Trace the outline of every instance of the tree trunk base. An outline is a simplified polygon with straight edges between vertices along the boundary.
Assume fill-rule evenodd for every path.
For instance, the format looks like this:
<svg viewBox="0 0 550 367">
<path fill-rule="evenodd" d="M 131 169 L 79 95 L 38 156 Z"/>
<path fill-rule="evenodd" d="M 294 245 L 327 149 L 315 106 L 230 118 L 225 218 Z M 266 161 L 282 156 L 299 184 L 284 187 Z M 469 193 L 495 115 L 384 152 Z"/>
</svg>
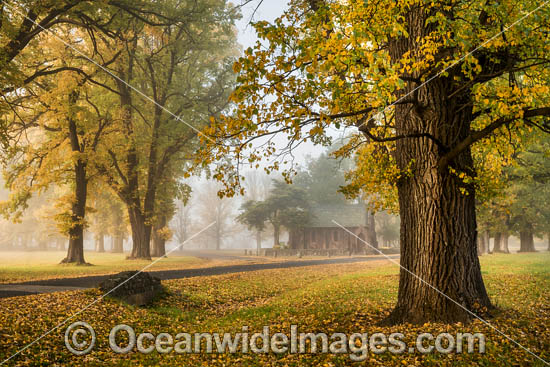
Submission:
<svg viewBox="0 0 550 367">
<path fill-rule="evenodd" d="M 66 257 L 58 264 L 69 264 L 87 266 L 93 266 L 93 264 L 83 261 L 71 259 Z"/>
<path fill-rule="evenodd" d="M 145 257 L 133 256 L 128 256 L 127 255 L 126 260 L 151 260 L 153 259 L 149 256 L 150 257 L 143 256 Z"/>
<path fill-rule="evenodd" d="M 452 302 L 448 301 L 446 309 L 432 311 L 431 316 L 426 317 L 426 312 L 417 312 L 413 310 L 401 308 L 394 308 L 389 315 L 378 323 L 379 326 L 390 326 L 406 324 L 420 325 L 431 322 L 435 322 L 451 324 L 460 322 L 466 324 L 471 322 L 477 318 L 471 314 Z M 464 307 L 482 319 L 487 319 L 492 318 L 497 308 L 490 304 L 483 307 L 480 307 L 478 302 L 474 302 L 471 307 Z"/>
</svg>

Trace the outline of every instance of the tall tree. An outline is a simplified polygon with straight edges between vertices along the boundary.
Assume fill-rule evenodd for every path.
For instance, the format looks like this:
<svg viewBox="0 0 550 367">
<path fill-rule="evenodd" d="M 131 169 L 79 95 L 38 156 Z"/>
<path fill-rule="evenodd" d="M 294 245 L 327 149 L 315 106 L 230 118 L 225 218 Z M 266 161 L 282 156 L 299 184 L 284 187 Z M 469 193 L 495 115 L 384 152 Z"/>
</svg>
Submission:
<svg viewBox="0 0 550 367">
<path fill-rule="evenodd" d="M 66 185 L 72 188 L 72 194 L 60 198 L 66 202 L 58 206 L 65 211 L 57 216 L 69 237 L 69 246 L 67 256 L 63 261 L 69 263 L 84 263 L 83 240 L 88 192 L 88 184 L 94 172 L 89 163 L 97 157 L 96 153 L 104 135 L 110 133 L 113 129 L 111 116 L 103 107 L 105 101 L 101 93 L 101 81 L 94 78 L 99 70 L 95 65 L 86 62 L 64 44 L 84 45 L 82 52 L 94 53 L 98 43 L 93 44 L 85 34 L 68 28 L 63 28 L 64 42 L 48 34 L 43 34 L 42 47 L 47 46 L 43 54 L 51 60 L 52 67 L 65 68 L 64 73 L 43 76 L 36 82 L 26 85 L 25 92 L 28 97 L 20 101 L 18 106 L 5 116 L 9 118 L 9 123 L 5 128 L 8 149 L 4 149 L 2 157 L 5 169 L 6 185 L 12 190 L 11 203 L 7 208 L 13 211 L 25 208 L 27 199 L 35 192 L 40 192 L 52 184 Z M 106 64 L 113 60 L 108 58 Z"/>
<path fill-rule="evenodd" d="M 150 258 L 150 244 L 158 192 L 164 181 L 171 182 L 182 177 L 169 175 L 182 170 L 173 169 L 174 165 L 184 166 L 185 162 L 192 156 L 198 142 L 197 135 L 198 129 L 209 122 L 209 116 L 219 114 L 228 104 L 227 99 L 233 80 L 230 65 L 236 48 L 234 22 L 239 13 L 225 0 L 209 2 L 188 1 L 167 1 L 158 7 L 166 14 L 170 14 L 173 23 L 162 26 L 152 26 L 136 22 L 128 24 L 124 37 L 120 41 L 125 50 L 122 58 L 112 70 L 113 78 L 120 100 L 122 128 L 120 139 L 108 150 L 110 163 L 99 168 L 108 183 L 127 206 L 132 232 L 133 247 L 130 258 Z M 139 86 L 140 92 L 150 96 L 146 104 L 141 103 L 142 97 L 130 85 Z"/>
<path fill-rule="evenodd" d="M 237 216 L 236 220 L 243 224 L 247 226 L 249 230 L 254 230 L 256 233 L 256 244 L 257 254 L 259 255 L 261 251 L 261 233 L 264 231 L 269 214 L 267 210 L 267 206 L 263 202 L 252 200 L 248 200 L 240 207 L 241 213 Z"/>
<path fill-rule="evenodd" d="M 219 120 L 204 132 L 221 139 L 205 148 L 205 154 L 215 159 L 233 154 L 236 161 L 256 161 L 266 154 L 249 147 L 251 140 L 282 132 L 288 134 L 290 148 L 308 138 L 317 143 L 327 143 L 327 127 L 356 127 L 359 132 L 340 152 L 350 154 L 378 149 L 381 159 L 375 164 L 384 174 L 376 179 L 396 188 L 401 221 L 401 266 L 397 304 L 387 321 L 392 323 L 437 321 L 450 322 L 471 320 L 470 312 L 492 307 L 483 282 L 477 252 L 474 170 L 471 145 L 509 128 L 513 132 L 533 128 L 550 131 L 544 116 L 550 116 L 548 52 L 550 10 L 535 1 L 502 1 L 495 3 L 477 0 L 442 2 L 424 0 L 404 1 L 369 1 L 293 0 L 285 14 L 273 23 L 259 22 L 255 28 L 265 41 L 246 51 L 246 55 L 235 65 L 240 84 L 232 98 L 239 104 L 234 114 Z M 219 173 L 229 178 L 227 191 L 230 195 L 238 185 L 232 165 L 219 166 Z M 517 23 L 519 17 L 536 9 L 536 16 Z M 440 295 L 412 274 L 444 293 L 456 303 Z M 227 136 L 237 140 L 236 144 L 220 144 Z M 277 154 L 274 140 L 266 152 Z M 278 160 L 269 168 L 276 169 L 280 164 Z"/>
</svg>

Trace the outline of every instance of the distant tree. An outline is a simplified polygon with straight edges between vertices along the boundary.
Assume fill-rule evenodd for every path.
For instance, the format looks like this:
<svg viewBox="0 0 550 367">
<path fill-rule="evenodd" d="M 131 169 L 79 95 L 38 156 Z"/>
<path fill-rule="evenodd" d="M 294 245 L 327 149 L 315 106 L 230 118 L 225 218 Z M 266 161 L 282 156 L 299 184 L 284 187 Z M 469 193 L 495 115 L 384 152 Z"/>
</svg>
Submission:
<svg viewBox="0 0 550 367">
<path fill-rule="evenodd" d="M 262 228 L 263 224 L 266 220 L 273 226 L 274 234 L 274 246 L 279 246 L 281 227 L 285 227 L 291 229 L 306 225 L 311 219 L 310 204 L 306 190 L 295 185 L 290 185 L 282 181 L 274 180 L 272 189 L 266 199 L 262 201 L 249 201 L 246 205 L 242 207 L 242 214 L 239 216 L 244 223 L 255 228 Z"/>
<path fill-rule="evenodd" d="M 385 211 L 379 212 L 376 216 L 376 221 L 378 228 L 377 234 L 381 237 L 384 246 L 391 247 L 396 247 L 399 243 L 399 218 Z"/>
<path fill-rule="evenodd" d="M 209 240 L 209 244 L 212 239 L 215 245 L 215 250 L 221 250 L 225 240 L 230 237 L 240 229 L 236 224 L 234 220 L 234 213 L 236 202 L 233 198 L 219 198 L 218 193 L 220 187 L 217 183 L 209 181 L 202 185 L 198 191 L 197 202 L 197 213 L 199 214 L 200 220 L 202 226 L 212 225 L 209 229 L 205 231 L 205 235 Z"/>
<path fill-rule="evenodd" d="M 260 226 L 258 219 L 264 216 L 262 207 L 253 208 L 252 206 L 255 206 L 267 198 L 272 187 L 272 178 L 263 171 L 261 170 L 251 170 L 244 174 L 245 179 L 244 181 L 245 193 L 244 198 L 246 201 L 241 207 L 241 211 L 244 211 L 236 218 L 239 222 L 247 226 L 249 230 L 255 231 L 257 253 L 259 254 L 261 250 L 262 238 L 262 234 L 268 232 L 270 227 L 265 224 L 265 218 Z"/>
<path fill-rule="evenodd" d="M 171 225 L 173 229 L 175 237 L 179 244 L 185 243 L 189 237 L 190 231 L 194 224 L 193 217 L 194 217 L 193 213 L 194 205 L 190 200 L 186 203 L 179 201 L 176 202 L 176 212 L 172 220 Z"/>
<path fill-rule="evenodd" d="M 544 134 L 535 139 L 524 151 L 520 152 L 514 165 L 510 167 L 506 174 L 510 184 L 506 194 L 514 199 L 508 209 L 510 213 L 510 220 L 512 227 L 520 236 L 520 252 L 530 252 L 535 251 L 534 242 L 534 236 L 538 235 L 542 238 L 550 229 L 550 137 Z"/>
<path fill-rule="evenodd" d="M 334 152 L 338 146 L 334 145 L 328 151 L 321 154 L 316 158 L 310 158 L 306 165 L 305 169 L 299 172 L 294 182 L 308 193 L 308 196 L 313 204 L 324 206 L 342 205 L 349 202 L 345 195 L 347 182 L 346 181 L 346 172 L 352 167 L 352 162 L 348 159 L 337 159 L 333 157 L 331 152 Z M 366 222 L 364 223 L 367 234 L 366 242 L 370 245 L 378 249 L 378 243 L 375 222 L 375 213 L 377 207 L 371 203 L 372 194 L 364 192 L 360 196 L 366 203 Z"/>
<path fill-rule="evenodd" d="M 249 230 L 254 230 L 256 233 L 256 244 L 258 255 L 261 250 L 261 233 L 265 230 L 266 222 L 269 216 L 268 208 L 265 202 L 252 200 L 248 200 L 240 208 L 241 212 L 236 218 L 237 221 L 247 226 Z"/>
<path fill-rule="evenodd" d="M 307 191 L 308 196 L 312 204 L 325 205 L 339 205 L 347 202 L 346 197 L 340 191 L 342 187 L 346 185 L 345 172 L 349 165 L 348 161 L 341 161 L 330 157 L 330 152 L 324 152 L 315 158 L 310 157 L 307 162 L 305 169 L 301 170 L 293 181 L 296 185 Z"/>
</svg>

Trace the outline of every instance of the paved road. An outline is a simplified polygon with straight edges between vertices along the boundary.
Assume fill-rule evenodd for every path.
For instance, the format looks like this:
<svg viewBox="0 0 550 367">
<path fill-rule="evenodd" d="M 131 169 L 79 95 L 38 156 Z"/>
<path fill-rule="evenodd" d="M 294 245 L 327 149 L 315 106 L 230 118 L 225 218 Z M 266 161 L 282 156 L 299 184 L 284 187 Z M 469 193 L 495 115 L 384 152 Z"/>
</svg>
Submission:
<svg viewBox="0 0 550 367">
<path fill-rule="evenodd" d="M 261 270 L 290 268 L 320 265 L 341 264 L 363 262 L 377 260 L 385 260 L 384 256 L 339 258 L 329 259 L 285 261 L 270 263 L 242 264 L 201 268 L 172 270 L 150 271 L 150 274 L 163 280 L 178 279 L 193 277 L 208 276 Z M 42 293 L 50 293 L 62 291 L 84 289 L 97 287 L 99 283 L 109 277 L 109 275 L 98 275 L 73 278 L 64 278 L 30 281 L 21 283 L 0 285 L 0 298 L 19 296 Z M 398 259 L 400 255 L 390 255 L 389 257 L 393 259 Z"/>
</svg>

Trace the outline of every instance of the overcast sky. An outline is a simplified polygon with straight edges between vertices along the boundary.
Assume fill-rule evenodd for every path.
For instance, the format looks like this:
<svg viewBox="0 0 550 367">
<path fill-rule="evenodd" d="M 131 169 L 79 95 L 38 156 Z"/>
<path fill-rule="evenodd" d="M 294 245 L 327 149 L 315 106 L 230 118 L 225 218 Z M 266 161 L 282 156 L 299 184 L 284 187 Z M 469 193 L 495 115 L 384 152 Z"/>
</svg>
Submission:
<svg viewBox="0 0 550 367">
<path fill-rule="evenodd" d="M 254 14 L 253 21 L 265 20 L 272 22 L 284 12 L 287 8 L 288 0 L 263 0 L 255 13 L 254 12 L 261 0 L 255 0 L 242 8 L 243 18 L 236 24 L 239 32 L 238 38 L 239 42 L 243 47 L 243 50 L 254 45 L 258 39 L 254 29 L 249 23 L 253 14 Z M 317 156 L 326 149 L 309 143 L 306 143 L 299 146 L 294 153 L 296 162 L 301 164 L 305 163 L 307 155 Z M 286 136 L 281 136 L 274 140 L 283 144 L 287 143 Z M 334 131 L 332 135 L 335 137 L 341 135 Z"/>
<path fill-rule="evenodd" d="M 256 42 L 257 38 L 253 27 L 248 24 L 251 18 L 255 8 L 260 4 L 257 10 L 254 15 L 253 21 L 266 20 L 271 22 L 281 15 L 287 7 L 287 0 L 264 0 L 260 3 L 260 0 L 255 0 L 242 8 L 243 18 L 238 22 L 237 26 L 239 30 L 239 43 L 243 45 L 243 50 L 251 46 Z"/>
</svg>

